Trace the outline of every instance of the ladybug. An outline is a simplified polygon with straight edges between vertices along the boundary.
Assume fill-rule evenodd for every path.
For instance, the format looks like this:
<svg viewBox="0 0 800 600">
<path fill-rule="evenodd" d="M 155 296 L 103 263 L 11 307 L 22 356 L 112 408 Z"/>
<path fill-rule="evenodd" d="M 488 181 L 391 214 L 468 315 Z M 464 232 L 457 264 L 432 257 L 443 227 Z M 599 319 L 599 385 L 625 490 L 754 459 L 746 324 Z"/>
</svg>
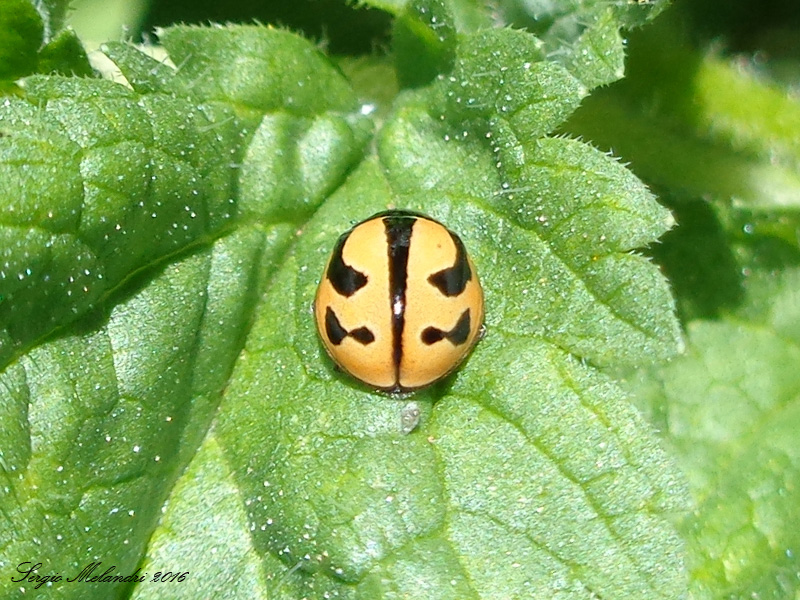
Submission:
<svg viewBox="0 0 800 600">
<path fill-rule="evenodd" d="M 422 214 L 405 210 L 390 210 L 373 215 L 343 234 L 335 244 L 316 293 L 314 310 L 318 333 L 327 352 L 336 364 L 349 374 L 374 388 L 393 393 L 407 392 L 427 386 L 449 374 L 462 362 L 480 337 L 484 314 L 483 292 L 474 267 L 460 238 L 439 222 Z"/>
</svg>

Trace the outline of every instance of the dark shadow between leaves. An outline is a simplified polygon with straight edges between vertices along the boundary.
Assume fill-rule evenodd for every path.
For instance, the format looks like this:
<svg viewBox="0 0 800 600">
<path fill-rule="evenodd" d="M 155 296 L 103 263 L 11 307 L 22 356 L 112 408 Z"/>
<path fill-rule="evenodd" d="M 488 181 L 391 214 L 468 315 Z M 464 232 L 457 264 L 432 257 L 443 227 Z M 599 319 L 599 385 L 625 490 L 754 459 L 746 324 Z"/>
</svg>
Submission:
<svg viewBox="0 0 800 600">
<path fill-rule="evenodd" d="M 671 283 L 676 300 L 679 318 L 683 324 L 697 318 L 713 319 L 719 317 L 721 311 L 734 308 L 743 300 L 744 294 L 742 272 L 730 246 L 730 242 L 713 208 L 705 201 L 694 198 L 678 198 L 664 191 L 660 191 L 659 198 L 672 211 L 678 225 L 663 236 L 658 244 L 653 245 L 646 251 L 661 268 Z"/>
</svg>

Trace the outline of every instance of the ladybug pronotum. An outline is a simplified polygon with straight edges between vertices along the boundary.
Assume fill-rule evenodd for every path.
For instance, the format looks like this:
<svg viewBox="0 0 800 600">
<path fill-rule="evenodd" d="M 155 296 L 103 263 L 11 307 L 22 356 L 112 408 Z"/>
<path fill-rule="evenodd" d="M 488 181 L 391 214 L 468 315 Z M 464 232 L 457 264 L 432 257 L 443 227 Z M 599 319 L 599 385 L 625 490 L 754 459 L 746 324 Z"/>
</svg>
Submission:
<svg viewBox="0 0 800 600">
<path fill-rule="evenodd" d="M 483 292 L 473 265 L 460 238 L 440 223 L 422 214 L 403 210 L 391 210 L 373 215 L 342 235 L 337 241 L 318 287 L 314 307 L 317 328 L 325 349 L 336 364 L 349 374 L 374 388 L 390 392 L 404 392 L 428 386 L 453 371 L 466 357 L 479 338 L 484 316 Z"/>
</svg>

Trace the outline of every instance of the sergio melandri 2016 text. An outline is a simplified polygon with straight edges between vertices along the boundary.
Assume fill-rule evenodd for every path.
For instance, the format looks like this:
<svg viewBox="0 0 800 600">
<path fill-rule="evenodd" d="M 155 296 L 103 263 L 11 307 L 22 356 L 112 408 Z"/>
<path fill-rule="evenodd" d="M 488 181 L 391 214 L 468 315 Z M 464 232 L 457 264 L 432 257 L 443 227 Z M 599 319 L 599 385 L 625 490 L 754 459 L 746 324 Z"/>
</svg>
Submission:
<svg viewBox="0 0 800 600">
<path fill-rule="evenodd" d="M 19 564 L 16 569 L 20 573 L 19 577 L 12 576 L 12 582 L 24 582 L 37 584 L 33 588 L 35 589 L 47 584 L 51 585 L 63 581 L 69 583 L 116 583 L 137 581 L 141 583 L 146 581 L 149 575 L 145 572 L 140 573 L 140 569 L 129 575 L 113 574 L 117 567 L 113 565 L 109 566 L 102 573 L 98 572 L 102 562 L 93 562 L 88 564 L 76 575 L 68 577 L 63 576 L 58 573 L 42 575 L 37 572 L 42 566 L 41 562 L 34 563 L 27 561 Z M 189 575 L 189 571 L 182 572 L 158 571 L 151 578 L 151 582 L 183 582 Z"/>
</svg>

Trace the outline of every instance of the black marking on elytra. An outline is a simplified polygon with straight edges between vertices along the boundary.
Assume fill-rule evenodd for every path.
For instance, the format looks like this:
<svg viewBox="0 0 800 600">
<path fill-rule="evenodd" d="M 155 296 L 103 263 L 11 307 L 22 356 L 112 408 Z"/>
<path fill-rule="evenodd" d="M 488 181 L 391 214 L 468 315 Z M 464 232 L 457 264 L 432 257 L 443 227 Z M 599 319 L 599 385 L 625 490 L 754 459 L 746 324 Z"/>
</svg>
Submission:
<svg viewBox="0 0 800 600">
<path fill-rule="evenodd" d="M 374 335 L 368 328 L 363 326 L 355 329 L 349 332 L 343 327 L 331 307 L 327 307 L 325 319 L 326 334 L 331 343 L 336 346 L 340 345 L 345 338 L 349 336 L 364 345 L 368 345 L 374 341 Z"/>
<path fill-rule="evenodd" d="M 466 309 L 462 314 L 455 326 L 450 331 L 445 331 L 431 326 L 422 331 L 421 338 L 426 345 L 432 345 L 446 338 L 456 346 L 464 344 L 467 340 L 469 335 L 471 323 L 470 314 L 470 309 Z"/>
<path fill-rule="evenodd" d="M 424 344 L 428 345 L 432 345 L 440 341 L 445 338 L 445 333 L 440 329 L 431 326 L 426 328 L 421 334 L 421 338 Z"/>
<path fill-rule="evenodd" d="M 347 335 L 347 331 L 342 326 L 331 307 L 327 307 L 326 312 L 325 321 L 326 333 L 328 338 L 332 344 L 337 345 L 341 344 L 341 343 Z"/>
<path fill-rule="evenodd" d="M 399 377 L 399 368 L 402 358 L 402 336 L 405 324 L 405 314 L 409 251 L 413 226 L 417 219 L 417 214 L 401 211 L 392 211 L 385 214 L 382 218 L 386 231 L 387 244 L 389 263 L 389 276 L 390 308 L 392 312 L 392 336 L 393 358 L 395 367 L 396 377 Z"/>
<path fill-rule="evenodd" d="M 366 326 L 362 326 L 349 332 L 350 336 L 363 345 L 367 345 L 373 342 L 375 338 L 373 334 Z"/>
<path fill-rule="evenodd" d="M 344 245 L 352 232 L 348 231 L 339 238 L 333 250 L 331 258 L 326 274 L 327 278 L 338 293 L 346 297 L 350 297 L 357 291 L 366 285 L 368 279 L 366 275 L 358 271 L 344 262 L 342 254 Z"/>
<path fill-rule="evenodd" d="M 462 242 L 458 236 L 448 230 L 455 245 L 456 251 L 456 259 L 453 266 L 437 272 L 428 277 L 428 281 L 438 289 L 444 296 L 451 297 L 457 296 L 464 292 L 467 282 L 471 279 L 472 274 L 467 257 L 465 248 Z"/>
</svg>

